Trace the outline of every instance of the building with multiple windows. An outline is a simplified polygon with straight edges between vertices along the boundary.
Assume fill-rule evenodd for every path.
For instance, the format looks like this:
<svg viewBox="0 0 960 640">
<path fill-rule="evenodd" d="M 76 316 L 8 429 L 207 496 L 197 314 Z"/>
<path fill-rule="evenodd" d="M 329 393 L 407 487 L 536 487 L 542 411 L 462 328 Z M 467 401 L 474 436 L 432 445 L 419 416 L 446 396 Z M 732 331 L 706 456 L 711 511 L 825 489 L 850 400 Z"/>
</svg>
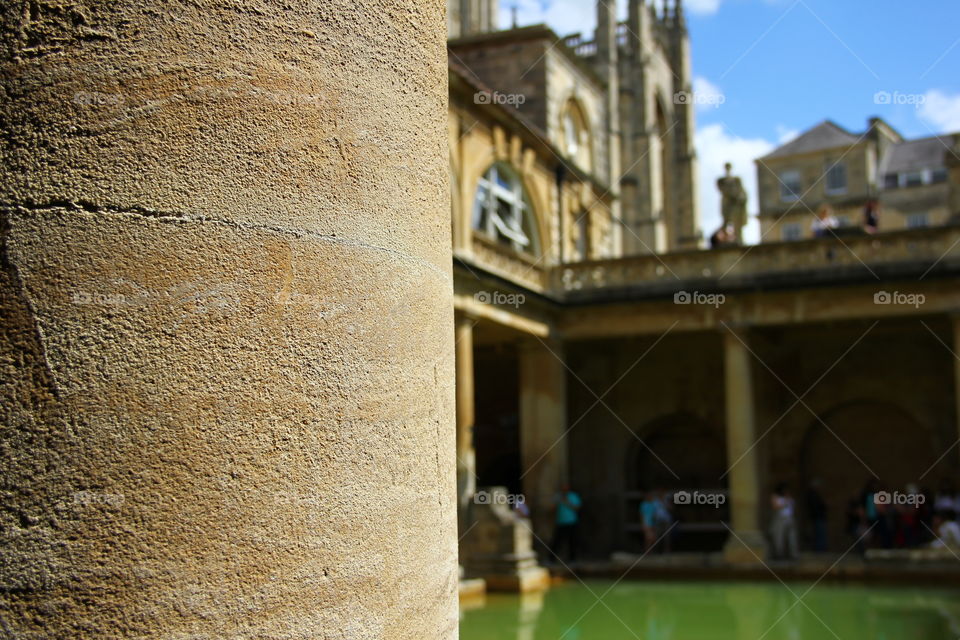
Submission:
<svg viewBox="0 0 960 640">
<path fill-rule="evenodd" d="M 756 161 L 759 191 L 762 242 L 792 241 L 812 237 L 815 215 L 825 204 L 831 207 L 841 227 L 852 233 L 863 226 L 865 205 L 871 200 L 878 200 L 881 206 L 880 226 L 884 229 L 913 229 L 947 224 L 954 212 L 950 206 L 951 190 L 948 178 L 948 160 L 953 152 L 954 136 L 937 136 L 908 140 L 880 118 L 872 118 L 863 133 L 851 132 L 830 121 L 823 122 Z"/>
<path fill-rule="evenodd" d="M 698 235 L 692 109 L 688 109 L 689 57 L 682 3 L 656 9 L 641 0 L 630 0 L 628 21 L 617 23 L 615 0 L 599 0 L 597 33 L 561 37 L 542 25 L 494 31 L 490 1 L 451 2 L 448 135 L 455 304 L 458 480 L 462 565 L 467 576 L 485 578 L 491 588 L 524 589 L 542 587 L 544 576 L 536 561 L 550 556 L 556 494 L 567 482 L 581 495 L 582 556 L 598 558 L 645 548 L 638 506 L 647 490 L 725 497 L 722 503 L 675 503 L 677 550 L 722 553 L 727 562 L 754 562 L 763 555 L 772 487 L 785 480 L 798 495 L 815 480 L 827 488 L 831 547 L 845 550 L 843 511 L 871 477 L 892 490 L 920 480 L 932 487 L 960 470 L 960 456 L 948 453 L 960 432 L 960 303 L 960 227 L 938 224 L 948 212 L 925 204 L 924 193 L 955 198 L 947 211 L 959 212 L 960 166 L 949 165 L 948 183 L 939 182 L 945 159 L 932 144 L 911 145 L 878 119 L 862 137 L 827 122 L 759 162 L 765 231 L 779 239 L 788 224 L 798 224 L 797 238 L 809 236 L 810 211 L 827 201 L 853 225 L 883 172 L 897 173 L 897 187 L 883 190 L 888 209 L 879 234 L 703 250 Z M 522 496 L 530 515 L 529 527 L 513 516 L 510 499 Z M 924 211 L 931 225 L 908 229 L 907 216 Z"/>
</svg>

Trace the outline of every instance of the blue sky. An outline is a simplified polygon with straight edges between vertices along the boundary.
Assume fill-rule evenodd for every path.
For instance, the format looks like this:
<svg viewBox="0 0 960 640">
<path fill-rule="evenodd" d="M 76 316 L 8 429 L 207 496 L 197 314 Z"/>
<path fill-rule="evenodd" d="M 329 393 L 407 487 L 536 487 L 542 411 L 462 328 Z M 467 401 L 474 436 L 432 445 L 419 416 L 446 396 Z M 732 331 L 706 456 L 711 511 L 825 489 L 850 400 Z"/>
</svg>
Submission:
<svg viewBox="0 0 960 640">
<path fill-rule="evenodd" d="M 702 104 L 698 109 L 697 145 L 701 163 L 700 192 L 703 226 L 711 231 L 719 224 L 718 201 L 713 184 L 726 159 L 732 161 L 753 196 L 756 176 L 753 160 L 793 136 L 827 118 L 855 132 L 863 131 L 870 116 L 881 116 L 908 138 L 960 131 L 960 2 L 953 0 L 686 0 L 692 43 L 695 92 L 723 96 L 721 105 Z M 563 35 L 577 31 L 592 31 L 596 22 L 594 0 L 501 0 L 501 26 L 509 26 L 511 7 L 517 6 L 520 25 L 545 21 Z M 758 239 L 755 221 L 747 232 L 748 241 Z M 619 10 L 625 16 L 627 0 L 618 0 Z M 756 200 L 751 198 L 751 213 L 757 212 Z"/>
</svg>

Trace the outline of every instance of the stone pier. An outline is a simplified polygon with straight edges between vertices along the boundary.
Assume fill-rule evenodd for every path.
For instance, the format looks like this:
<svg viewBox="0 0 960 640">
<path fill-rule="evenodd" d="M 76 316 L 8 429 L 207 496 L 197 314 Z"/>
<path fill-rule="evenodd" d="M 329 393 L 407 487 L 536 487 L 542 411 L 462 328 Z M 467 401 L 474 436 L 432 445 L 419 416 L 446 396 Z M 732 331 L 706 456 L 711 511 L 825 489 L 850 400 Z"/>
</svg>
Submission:
<svg viewBox="0 0 960 640">
<path fill-rule="evenodd" d="M 0 9 L 0 122 L 0 260 L 0 404 L 3 500 L 0 587 L 4 638 L 456 638 L 457 618 L 454 361 L 447 148 L 447 59 L 441 0 L 305 0 L 299 3 L 126 0 L 9 3 Z"/>
<path fill-rule="evenodd" d="M 520 402 L 521 456 L 524 494 L 532 513 L 533 530 L 543 544 L 549 544 L 553 533 L 554 511 L 554 499 L 564 482 L 569 481 L 568 465 L 566 394 L 566 370 L 563 360 L 563 347 L 559 341 L 530 341 L 520 349 Z"/>
<path fill-rule="evenodd" d="M 748 347 L 749 333 L 741 328 L 727 327 L 723 334 L 726 418 L 727 422 L 726 429 L 730 512 L 732 532 L 724 549 L 725 560 L 735 564 L 753 564 L 764 560 L 766 544 L 761 525 L 760 455 L 757 438 L 752 355 Z"/>
<path fill-rule="evenodd" d="M 456 423 L 458 518 L 461 536 L 469 523 L 470 505 L 476 492 L 476 455 L 474 443 L 475 409 L 475 394 L 473 344 L 473 329 L 477 321 L 467 314 L 457 313 L 455 338 L 456 348 Z"/>
<path fill-rule="evenodd" d="M 960 436 L 960 313 L 951 314 L 951 320 L 953 331 L 953 336 L 952 349 L 954 369 L 954 395 L 956 406 L 957 436 Z"/>
</svg>

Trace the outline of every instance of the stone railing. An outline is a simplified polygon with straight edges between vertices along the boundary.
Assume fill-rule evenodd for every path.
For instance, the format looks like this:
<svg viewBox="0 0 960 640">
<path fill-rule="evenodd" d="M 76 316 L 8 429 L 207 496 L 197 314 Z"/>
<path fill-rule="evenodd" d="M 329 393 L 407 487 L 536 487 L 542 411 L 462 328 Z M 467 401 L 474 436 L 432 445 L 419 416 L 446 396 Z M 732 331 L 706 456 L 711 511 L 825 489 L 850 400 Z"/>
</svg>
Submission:
<svg viewBox="0 0 960 640">
<path fill-rule="evenodd" d="M 588 41 L 583 38 L 582 34 L 574 34 L 563 38 L 563 44 L 574 52 L 577 57 L 590 57 L 596 54 L 597 50 L 597 45 L 596 41 Z"/>
<path fill-rule="evenodd" d="M 581 43 L 573 50 L 578 57 L 588 58 L 597 54 L 597 43 L 593 41 Z"/>
<path fill-rule="evenodd" d="M 830 238 L 643 256 L 563 265 L 552 271 L 552 290 L 564 298 L 593 297 L 603 292 L 631 293 L 636 296 L 657 296 L 693 284 L 703 289 L 719 290 L 763 286 L 784 286 L 892 278 L 918 278 L 960 269 L 960 225 L 869 235 Z"/>
<path fill-rule="evenodd" d="M 474 234 L 471 249 L 472 255 L 466 258 L 470 262 L 498 276 L 536 292 L 542 293 L 546 292 L 550 284 L 549 273 L 544 261 L 515 251 L 486 238 L 479 234 Z"/>
</svg>

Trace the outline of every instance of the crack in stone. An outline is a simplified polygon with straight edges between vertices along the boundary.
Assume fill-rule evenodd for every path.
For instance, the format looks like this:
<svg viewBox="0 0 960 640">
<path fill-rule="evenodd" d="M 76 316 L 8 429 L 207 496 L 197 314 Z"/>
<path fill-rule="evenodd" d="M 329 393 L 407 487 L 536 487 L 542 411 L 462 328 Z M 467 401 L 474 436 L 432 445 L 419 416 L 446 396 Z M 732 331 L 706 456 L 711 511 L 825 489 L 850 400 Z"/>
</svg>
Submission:
<svg viewBox="0 0 960 640">
<path fill-rule="evenodd" d="M 35 306 L 29 295 L 26 284 L 19 269 L 9 251 L 9 241 L 11 226 L 8 214 L 0 213 L 0 267 L 10 275 L 15 293 L 24 307 L 31 322 L 38 349 L 48 380 L 48 385 L 54 397 L 58 400 L 62 399 L 61 388 L 56 374 L 51 364 L 46 345 L 46 337 L 39 321 Z"/>
<path fill-rule="evenodd" d="M 14 210 L 18 209 L 39 212 L 57 212 L 74 213 L 79 212 L 92 215 L 102 214 L 148 218 L 167 223 L 208 223 L 217 224 L 236 229 L 258 231 L 266 231 L 288 236 L 313 238 L 339 245 L 366 249 L 383 253 L 427 268 L 452 285 L 452 277 L 449 272 L 426 260 L 394 249 L 307 230 L 262 224 L 246 223 L 202 216 L 193 216 L 180 212 L 156 210 L 137 205 L 128 206 L 123 208 L 109 205 L 101 205 L 85 200 L 53 200 L 45 203 L 12 203 L 0 202 L 0 209 Z"/>
</svg>

